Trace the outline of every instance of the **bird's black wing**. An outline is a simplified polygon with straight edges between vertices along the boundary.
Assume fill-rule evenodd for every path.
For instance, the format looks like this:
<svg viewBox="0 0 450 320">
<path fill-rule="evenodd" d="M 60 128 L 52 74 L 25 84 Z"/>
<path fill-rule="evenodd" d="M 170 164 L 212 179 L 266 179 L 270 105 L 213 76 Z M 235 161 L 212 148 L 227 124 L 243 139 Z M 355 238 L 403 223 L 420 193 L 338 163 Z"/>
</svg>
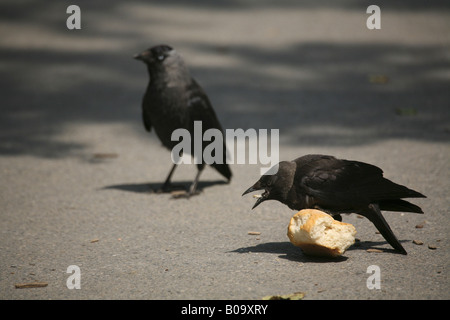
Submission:
<svg viewBox="0 0 450 320">
<path fill-rule="evenodd" d="M 216 128 L 222 131 L 222 128 L 210 101 L 208 97 L 204 91 L 193 78 L 192 81 L 187 88 L 188 97 L 187 102 L 187 106 L 189 110 L 190 118 L 190 122 L 197 121 L 202 121 L 202 128 L 205 130 L 212 128 Z"/>
<path fill-rule="evenodd" d="M 187 88 L 188 96 L 187 103 L 189 118 L 188 130 L 192 133 L 193 131 L 194 121 L 202 121 L 202 134 L 209 129 L 218 129 L 222 133 L 223 143 L 222 148 L 223 156 L 222 163 L 215 163 L 211 165 L 230 181 L 232 175 L 231 171 L 226 161 L 226 145 L 225 136 L 221 125 L 214 110 L 208 97 L 204 91 L 196 81 L 193 78 L 192 81 Z M 204 142 L 203 144 L 202 151 L 204 148 L 209 142 Z"/>
<path fill-rule="evenodd" d="M 148 97 L 147 93 L 143 100 L 142 105 L 142 117 L 145 129 L 146 129 L 146 131 L 150 132 L 152 126 L 150 114 L 147 109 L 148 109 L 149 106 L 148 106 L 150 102 L 148 98 Z"/>
<path fill-rule="evenodd" d="M 382 200 L 393 200 L 410 197 L 414 197 L 423 196 L 418 193 L 403 186 L 396 184 L 389 180 L 383 177 L 383 171 L 379 168 L 373 165 L 356 161 L 340 160 L 333 157 L 326 156 L 314 159 L 298 166 L 296 175 L 298 175 L 296 181 L 300 181 L 299 188 L 302 188 L 304 192 L 315 198 L 319 206 L 346 209 L 352 209 L 367 205 L 371 203 L 377 203 Z"/>
</svg>

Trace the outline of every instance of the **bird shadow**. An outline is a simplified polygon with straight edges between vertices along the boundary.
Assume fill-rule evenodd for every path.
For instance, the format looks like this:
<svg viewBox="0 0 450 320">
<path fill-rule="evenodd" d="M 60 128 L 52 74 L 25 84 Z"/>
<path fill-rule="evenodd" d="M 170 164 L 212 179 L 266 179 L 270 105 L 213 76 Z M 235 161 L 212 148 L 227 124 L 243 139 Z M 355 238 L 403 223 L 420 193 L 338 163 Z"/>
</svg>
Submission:
<svg viewBox="0 0 450 320">
<path fill-rule="evenodd" d="M 193 181 L 179 181 L 175 183 L 171 186 L 170 190 L 162 190 L 163 182 L 136 183 L 118 184 L 114 185 L 106 186 L 102 188 L 103 190 L 108 189 L 113 189 L 125 191 L 130 192 L 140 193 L 157 194 L 171 194 L 174 196 L 180 192 L 183 192 L 188 190 L 192 182 Z M 212 180 L 210 181 L 199 181 L 197 187 L 197 191 L 200 192 L 209 187 L 217 185 L 224 185 L 228 182 L 221 180 Z"/>
<path fill-rule="evenodd" d="M 253 246 L 239 248 L 229 252 L 240 253 L 263 253 L 278 254 L 280 258 L 298 262 L 330 263 L 345 262 L 349 258 L 345 256 L 331 257 L 318 257 L 305 254 L 301 249 L 286 241 L 287 242 L 273 242 L 263 243 Z M 346 251 L 359 250 L 367 251 L 369 249 L 374 249 L 384 253 L 395 253 L 400 254 L 395 249 L 376 247 L 387 243 L 382 241 L 378 242 L 364 241 L 357 241 L 354 245 L 350 246 Z"/>
<path fill-rule="evenodd" d="M 280 258 L 298 262 L 312 262 L 321 263 L 342 262 L 347 260 L 348 258 L 344 256 L 334 257 L 335 258 L 320 257 L 310 256 L 303 253 L 301 249 L 295 246 L 289 242 L 269 242 L 267 243 L 263 243 L 253 246 L 245 247 L 236 249 L 229 252 L 240 253 L 263 253 L 278 254 Z"/>
</svg>

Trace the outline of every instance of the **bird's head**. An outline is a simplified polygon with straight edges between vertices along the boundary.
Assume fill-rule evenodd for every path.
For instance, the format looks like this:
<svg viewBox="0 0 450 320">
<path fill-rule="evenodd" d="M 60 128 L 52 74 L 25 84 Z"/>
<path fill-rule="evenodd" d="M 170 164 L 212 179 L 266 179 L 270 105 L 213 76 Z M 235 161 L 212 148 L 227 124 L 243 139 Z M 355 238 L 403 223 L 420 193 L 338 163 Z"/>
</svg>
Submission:
<svg viewBox="0 0 450 320">
<path fill-rule="evenodd" d="M 134 55 L 134 59 L 140 60 L 147 64 L 147 65 L 160 64 L 164 63 L 165 60 L 176 54 L 176 51 L 171 47 L 167 45 L 158 45 L 153 47 L 152 47 L 138 54 Z"/>
<path fill-rule="evenodd" d="M 151 76 L 156 77 L 159 75 L 163 75 L 168 76 L 172 78 L 179 78 L 182 76 L 188 76 L 188 72 L 183 60 L 176 50 L 169 46 L 164 44 L 152 47 L 138 54 L 134 55 L 134 58 L 143 62 L 147 65 L 149 71 Z"/>
<path fill-rule="evenodd" d="M 255 195 L 253 197 L 258 199 L 252 208 L 253 209 L 263 202 L 267 200 L 277 200 L 281 202 L 285 201 L 290 190 L 292 186 L 295 173 L 296 166 L 294 162 L 283 161 L 278 164 L 278 170 L 276 174 L 270 175 L 264 175 L 252 186 L 245 191 L 242 196 L 254 191 L 263 190 L 265 191 L 261 194 Z"/>
</svg>

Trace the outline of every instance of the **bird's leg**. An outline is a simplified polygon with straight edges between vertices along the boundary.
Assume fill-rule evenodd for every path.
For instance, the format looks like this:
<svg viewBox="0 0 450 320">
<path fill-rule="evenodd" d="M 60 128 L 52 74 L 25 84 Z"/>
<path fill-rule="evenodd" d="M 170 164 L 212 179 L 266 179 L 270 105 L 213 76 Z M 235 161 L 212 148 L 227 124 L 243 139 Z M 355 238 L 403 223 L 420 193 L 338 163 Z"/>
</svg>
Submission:
<svg viewBox="0 0 450 320">
<path fill-rule="evenodd" d="M 389 244 L 393 247 L 400 253 L 406 255 L 407 253 L 394 234 L 391 229 L 387 222 L 382 215 L 378 204 L 370 204 L 367 209 L 360 213 L 370 220 L 380 232 L 382 236 L 386 239 Z"/>
<path fill-rule="evenodd" d="M 198 171 L 195 178 L 190 186 L 190 187 L 188 192 L 182 192 L 174 194 L 173 193 L 173 197 L 178 199 L 181 198 L 190 198 L 191 196 L 199 194 L 198 190 L 197 192 L 197 187 L 200 175 L 203 170 L 204 166 L 205 165 L 198 165 Z"/>
<path fill-rule="evenodd" d="M 202 172 L 204 167 L 199 167 L 199 169 L 194 180 L 191 185 L 189 190 L 188 197 L 199 193 L 197 191 L 197 187 L 199 179 L 199 178 Z"/>
<path fill-rule="evenodd" d="M 174 164 L 171 169 L 164 183 L 160 189 L 160 192 L 166 192 L 170 191 L 171 187 L 171 178 L 177 166 L 177 164 Z"/>
</svg>

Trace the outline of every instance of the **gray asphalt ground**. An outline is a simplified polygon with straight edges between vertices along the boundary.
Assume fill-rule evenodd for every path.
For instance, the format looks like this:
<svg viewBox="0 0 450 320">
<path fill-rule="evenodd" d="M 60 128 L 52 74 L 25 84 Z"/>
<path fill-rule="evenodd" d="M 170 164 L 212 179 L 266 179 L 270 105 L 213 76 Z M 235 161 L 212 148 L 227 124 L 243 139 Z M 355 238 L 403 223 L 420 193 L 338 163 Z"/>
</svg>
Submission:
<svg viewBox="0 0 450 320">
<path fill-rule="evenodd" d="M 305 299 L 450 299 L 449 273 L 450 99 L 450 5 L 448 1 L 295 1 L 136 1 L 80 2 L 82 30 L 67 30 L 66 25 L 68 1 L 17 1 L 5 0 L 0 3 L 0 90 L 1 94 L 0 141 L 0 299 L 260 299 L 265 296 L 305 291 Z M 409 254 L 396 255 L 371 223 L 352 214 L 343 219 L 356 227 L 360 241 L 337 260 L 312 259 L 290 243 L 285 230 L 294 212 L 278 202 L 268 202 L 251 211 L 254 199 L 240 195 L 259 178 L 260 164 L 232 164 L 233 180 L 229 185 L 214 170 L 207 168 L 202 176 L 201 195 L 188 199 L 173 199 L 170 194 L 151 193 L 163 183 L 171 165 L 169 152 L 161 147 L 155 135 L 146 133 L 141 122 L 141 100 L 149 78 L 143 64 L 132 59 L 133 54 L 159 43 L 171 44 L 183 55 L 193 74 L 208 93 L 224 128 L 280 129 L 280 159 L 287 160 L 313 152 L 372 163 L 382 168 L 389 179 L 426 194 L 429 198 L 412 200 L 424 209 L 425 215 L 385 212 L 385 217 Z M 368 30 L 366 8 L 372 3 L 381 7 L 381 30 Z M 188 186 L 197 170 L 185 164 L 175 172 L 174 181 Z M 81 289 L 67 289 L 69 265 L 78 265 L 81 271 Z M 379 265 L 381 289 L 367 289 L 368 266 Z M 16 289 L 16 283 L 48 282 L 45 288 Z"/>
</svg>

